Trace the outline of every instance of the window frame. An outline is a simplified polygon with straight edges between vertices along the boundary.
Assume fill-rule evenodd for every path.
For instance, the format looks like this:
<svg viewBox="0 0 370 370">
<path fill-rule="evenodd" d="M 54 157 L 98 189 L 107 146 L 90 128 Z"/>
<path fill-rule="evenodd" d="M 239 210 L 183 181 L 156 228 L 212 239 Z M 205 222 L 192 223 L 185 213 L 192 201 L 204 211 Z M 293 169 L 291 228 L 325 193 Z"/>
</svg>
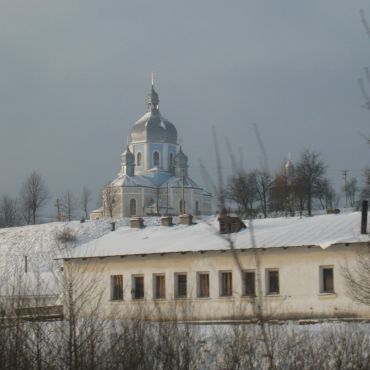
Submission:
<svg viewBox="0 0 370 370">
<path fill-rule="evenodd" d="M 175 293 L 175 298 L 178 299 L 184 299 L 188 298 L 188 277 L 187 279 L 188 274 L 185 272 L 177 272 L 174 274 L 175 280 L 175 285 L 174 283 Z M 179 294 L 179 277 L 181 276 L 185 276 L 186 280 L 185 290 L 185 294 Z"/>
<path fill-rule="evenodd" d="M 243 270 L 242 273 L 242 296 L 245 297 L 256 297 L 256 270 L 252 269 L 247 269 L 249 270 Z M 251 293 L 247 293 L 247 286 L 246 281 L 247 283 L 246 275 L 249 274 L 253 274 L 253 292 Z"/>
<path fill-rule="evenodd" d="M 334 266 L 332 265 L 324 265 L 319 267 L 319 280 L 320 278 L 319 287 L 319 293 L 322 294 L 335 294 L 334 274 Z M 325 270 L 331 270 L 331 281 L 332 289 L 327 289 L 327 287 L 325 287 L 326 283 L 324 273 Z"/>
<path fill-rule="evenodd" d="M 136 164 L 138 167 L 142 166 L 142 153 L 139 151 L 136 156 Z"/>
<path fill-rule="evenodd" d="M 152 153 L 152 159 L 153 167 L 160 167 L 161 165 L 161 156 L 159 151 L 158 150 L 154 150 Z M 158 164 L 156 164 L 155 155 L 157 154 L 158 156 Z"/>
<path fill-rule="evenodd" d="M 137 202 L 136 198 L 130 198 L 129 205 L 129 213 L 130 217 L 136 216 L 137 214 Z M 135 205 L 134 209 L 135 207 L 135 211 L 136 212 L 132 213 L 132 203 L 133 201 Z"/>
<path fill-rule="evenodd" d="M 197 298 L 209 298 L 210 296 L 210 279 L 209 272 L 207 271 L 200 271 L 202 272 L 197 272 Z M 207 287 L 208 293 L 203 291 L 201 277 L 203 276 L 207 276 Z"/>
<path fill-rule="evenodd" d="M 132 275 L 132 279 L 131 280 L 132 284 L 131 295 L 132 300 L 141 300 L 145 299 L 145 282 L 144 275 L 142 274 L 134 274 L 136 275 Z M 141 296 L 138 296 L 137 281 L 136 279 L 140 279 L 138 278 L 142 279 L 142 292 Z"/>
<path fill-rule="evenodd" d="M 166 280 L 165 273 L 157 273 L 153 274 L 153 299 L 158 300 L 162 299 L 166 299 Z M 163 292 L 164 290 L 163 295 L 157 293 L 161 292 L 160 291 L 160 289 L 158 289 L 158 283 L 157 278 L 163 278 L 163 285 L 164 283 Z"/>
<path fill-rule="evenodd" d="M 225 298 L 234 296 L 233 295 L 233 277 L 232 270 L 226 270 L 222 271 L 219 271 L 219 297 Z M 230 278 L 230 283 L 227 282 L 226 285 L 227 284 L 225 288 L 223 284 L 224 283 L 223 278 L 224 274 L 225 276 L 226 274 L 230 275 L 231 279 Z M 231 284 L 230 285 L 230 286 L 227 285 Z M 226 288 L 225 290 L 223 289 Z"/>
<path fill-rule="evenodd" d="M 265 285 L 266 289 L 266 295 L 277 296 L 275 295 L 280 295 L 280 289 L 281 291 L 280 282 L 280 272 L 278 268 L 270 268 L 266 269 L 266 275 L 265 273 L 266 283 Z M 278 277 L 277 284 L 277 291 L 272 291 L 271 288 L 271 279 L 270 281 L 271 276 L 269 275 L 272 273 L 277 273 L 277 279 Z"/>
<path fill-rule="evenodd" d="M 113 301 L 123 301 L 124 299 L 123 279 L 123 275 L 121 274 L 110 275 L 111 292 L 110 297 L 111 297 L 110 300 Z M 116 278 L 120 278 L 121 281 L 120 282 L 121 287 L 118 286 L 120 285 L 116 285 L 116 281 L 115 280 Z M 116 296 L 117 290 L 115 289 L 121 289 L 118 291 L 119 293 L 117 298 L 117 294 Z"/>
</svg>

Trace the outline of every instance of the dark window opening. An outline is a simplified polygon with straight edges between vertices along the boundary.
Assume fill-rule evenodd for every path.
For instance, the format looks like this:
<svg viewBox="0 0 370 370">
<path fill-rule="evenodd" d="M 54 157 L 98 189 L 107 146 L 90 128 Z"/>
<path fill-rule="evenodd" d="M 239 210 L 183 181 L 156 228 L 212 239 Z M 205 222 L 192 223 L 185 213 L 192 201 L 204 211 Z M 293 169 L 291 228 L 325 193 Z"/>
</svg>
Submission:
<svg viewBox="0 0 370 370">
<path fill-rule="evenodd" d="M 269 270 L 267 274 L 268 282 L 267 293 L 270 294 L 279 294 L 279 271 L 275 270 Z"/>
<path fill-rule="evenodd" d="M 199 290 L 198 297 L 209 297 L 209 274 L 207 273 L 199 273 L 198 278 Z"/>
<path fill-rule="evenodd" d="M 187 296 L 187 275 L 185 274 L 177 274 L 176 277 L 176 298 L 186 298 Z"/>
<path fill-rule="evenodd" d="M 334 268 L 322 268 L 322 292 L 325 293 L 333 293 L 334 291 L 333 269 Z"/>
<path fill-rule="evenodd" d="M 230 272 L 221 272 L 220 275 L 220 284 L 221 282 L 220 296 L 224 297 L 231 296 L 232 296 L 232 273 Z"/>
<path fill-rule="evenodd" d="M 255 290 L 255 272 L 253 271 L 245 271 L 243 277 L 243 295 L 246 296 L 250 296 L 254 297 L 256 295 Z"/>
<path fill-rule="evenodd" d="M 158 166 L 160 165 L 160 161 L 159 152 L 154 152 L 153 155 L 153 164 L 154 166 Z"/>
<path fill-rule="evenodd" d="M 111 299 L 114 300 L 123 300 L 123 276 L 121 275 L 112 275 L 111 278 Z"/>
<path fill-rule="evenodd" d="M 144 297 L 144 277 L 142 276 L 134 276 L 133 279 L 133 283 L 132 298 L 135 299 L 143 299 Z"/>
<path fill-rule="evenodd" d="M 155 275 L 154 278 L 154 298 L 157 299 L 164 299 L 165 297 L 165 276 L 163 275 Z"/>
</svg>

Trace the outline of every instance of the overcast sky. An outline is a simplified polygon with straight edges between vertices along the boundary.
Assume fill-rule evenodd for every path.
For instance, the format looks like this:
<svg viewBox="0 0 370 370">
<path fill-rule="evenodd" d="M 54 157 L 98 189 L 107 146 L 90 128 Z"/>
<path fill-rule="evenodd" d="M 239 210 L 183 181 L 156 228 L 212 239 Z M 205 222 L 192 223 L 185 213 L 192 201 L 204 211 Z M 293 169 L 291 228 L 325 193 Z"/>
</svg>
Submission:
<svg viewBox="0 0 370 370">
<path fill-rule="evenodd" d="M 363 8 L 370 19 L 370 0 L 254 1 L 250 0 L 230 1 L 206 0 L 169 1 L 87 0 L 0 0 L 0 194 L 17 195 L 24 179 L 34 169 L 42 174 L 54 199 L 68 188 L 77 194 L 84 185 L 90 187 L 96 198 L 102 185 L 115 177 L 119 169 L 120 153 L 124 150 L 127 136 L 133 123 L 146 111 L 145 99 L 150 87 L 150 72 L 155 72 L 155 85 L 160 97 L 160 109 L 163 115 L 176 125 L 183 148 L 190 161 L 190 174 L 196 181 L 203 183 L 198 161 L 200 157 L 208 167 L 211 174 L 216 174 L 211 129 L 215 125 L 222 147 L 228 136 L 236 154 L 241 155 L 246 169 L 253 169 L 261 165 L 261 154 L 252 125 L 257 124 L 268 155 L 270 170 L 276 170 L 290 151 L 293 163 L 305 147 L 320 152 L 328 165 L 328 175 L 339 188 L 342 170 L 348 169 L 351 176 L 360 176 L 364 166 L 369 163 L 369 148 L 359 133 L 370 134 L 370 113 L 360 106 L 364 103 L 356 80 L 363 75 L 363 67 L 370 64 L 370 41 L 360 21 L 359 10 Z M 224 176 L 230 173 L 230 162 L 224 149 Z"/>
</svg>

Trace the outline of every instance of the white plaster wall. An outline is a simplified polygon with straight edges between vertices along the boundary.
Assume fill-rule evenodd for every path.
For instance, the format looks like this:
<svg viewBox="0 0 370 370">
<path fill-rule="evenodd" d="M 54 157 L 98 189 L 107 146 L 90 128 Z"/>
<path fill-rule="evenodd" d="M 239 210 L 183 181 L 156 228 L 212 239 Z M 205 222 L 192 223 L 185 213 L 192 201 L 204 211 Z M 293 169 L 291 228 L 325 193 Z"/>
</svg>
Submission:
<svg viewBox="0 0 370 370">
<path fill-rule="evenodd" d="M 217 320 L 253 317 L 252 298 L 242 296 L 242 280 L 240 272 L 230 251 L 217 252 L 134 256 L 122 258 L 117 257 L 71 260 L 65 263 L 67 270 L 69 264 L 83 267 L 80 271 L 103 271 L 95 289 L 103 291 L 101 307 L 104 312 L 101 316 L 110 317 L 112 311 L 117 312 L 124 316 L 130 316 L 139 309 L 145 311 L 148 318 L 157 318 L 159 310 L 163 316 L 172 315 L 174 309 L 180 317 L 186 311 L 187 318 L 197 320 Z M 358 253 L 365 250 L 362 246 L 337 246 L 324 250 L 318 247 L 300 247 L 284 249 L 280 248 L 260 250 L 261 264 L 262 301 L 265 314 L 275 318 L 359 317 L 370 317 L 369 307 L 354 303 L 346 294 L 341 268 L 347 263 L 354 268 Z M 319 266 L 334 266 L 334 294 L 320 294 Z M 275 268 L 279 270 L 280 295 L 267 295 L 265 288 L 265 270 Z M 110 275 L 123 274 L 124 286 L 124 301 L 110 301 Z M 219 271 L 233 271 L 233 297 L 219 297 Z M 174 275 L 184 271 L 188 276 L 188 299 L 174 299 Z M 210 280 L 210 298 L 197 298 L 196 276 L 198 272 L 209 272 Z M 145 300 L 135 300 L 131 299 L 131 278 L 135 274 L 143 275 L 145 284 Z M 166 281 L 166 300 L 153 300 L 153 276 L 157 273 L 164 273 Z M 256 269 L 256 264 L 253 250 L 238 251 L 238 257 L 243 269 Z"/>
</svg>

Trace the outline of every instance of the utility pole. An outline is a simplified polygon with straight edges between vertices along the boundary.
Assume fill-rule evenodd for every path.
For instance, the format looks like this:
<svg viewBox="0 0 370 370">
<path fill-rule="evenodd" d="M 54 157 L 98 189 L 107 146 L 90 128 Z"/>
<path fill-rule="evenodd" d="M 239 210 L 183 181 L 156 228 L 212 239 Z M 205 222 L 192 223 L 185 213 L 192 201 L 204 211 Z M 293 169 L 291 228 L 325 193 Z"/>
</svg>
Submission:
<svg viewBox="0 0 370 370">
<path fill-rule="evenodd" d="M 349 171 L 350 170 L 344 170 L 342 171 L 343 175 L 344 183 L 345 201 L 345 206 L 347 209 L 348 205 L 348 197 L 347 180 L 347 175 Z"/>
<path fill-rule="evenodd" d="M 56 201 L 55 206 L 57 209 L 57 219 L 60 223 L 61 219 L 61 204 L 59 198 L 57 198 Z"/>
</svg>

